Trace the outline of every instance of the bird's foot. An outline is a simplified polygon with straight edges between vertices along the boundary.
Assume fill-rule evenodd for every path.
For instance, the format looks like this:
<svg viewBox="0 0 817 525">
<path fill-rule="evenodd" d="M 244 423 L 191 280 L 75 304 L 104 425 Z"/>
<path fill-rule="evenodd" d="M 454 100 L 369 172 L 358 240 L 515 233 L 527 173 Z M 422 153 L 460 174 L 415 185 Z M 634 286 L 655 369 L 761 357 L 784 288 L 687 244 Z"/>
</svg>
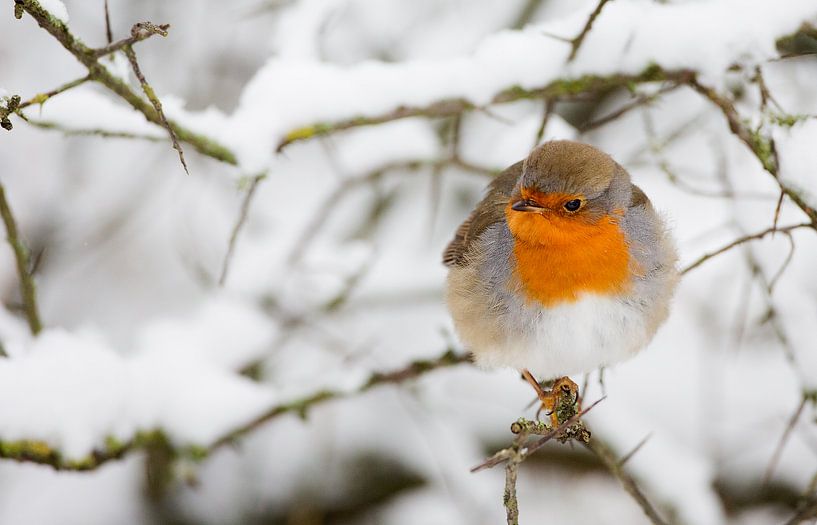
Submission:
<svg viewBox="0 0 817 525">
<path fill-rule="evenodd" d="M 554 380 L 551 390 L 544 390 L 528 370 L 522 370 L 522 376 L 532 386 L 540 402 L 540 406 L 536 416 L 537 421 L 542 412 L 549 417 L 551 427 L 556 428 L 581 411 L 581 402 L 579 394 L 578 385 L 568 377 L 564 376 Z"/>
</svg>

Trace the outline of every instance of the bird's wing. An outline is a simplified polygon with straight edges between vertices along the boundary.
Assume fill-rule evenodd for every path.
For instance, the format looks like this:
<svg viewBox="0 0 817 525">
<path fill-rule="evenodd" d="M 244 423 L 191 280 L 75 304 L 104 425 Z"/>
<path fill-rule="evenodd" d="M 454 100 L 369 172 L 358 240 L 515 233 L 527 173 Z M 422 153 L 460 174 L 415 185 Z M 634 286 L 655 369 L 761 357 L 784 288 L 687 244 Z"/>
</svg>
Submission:
<svg viewBox="0 0 817 525">
<path fill-rule="evenodd" d="M 628 208 L 635 208 L 639 207 L 646 206 L 651 208 L 651 203 L 649 199 L 643 191 L 639 187 L 634 184 L 631 184 L 632 195 L 630 204 Z"/>
<path fill-rule="evenodd" d="M 513 190 L 522 172 L 522 160 L 506 169 L 490 183 L 485 196 L 458 229 L 443 253 L 443 264 L 447 266 L 464 266 L 467 262 L 467 257 L 473 247 L 474 240 L 490 226 L 505 219 L 505 208 Z"/>
</svg>

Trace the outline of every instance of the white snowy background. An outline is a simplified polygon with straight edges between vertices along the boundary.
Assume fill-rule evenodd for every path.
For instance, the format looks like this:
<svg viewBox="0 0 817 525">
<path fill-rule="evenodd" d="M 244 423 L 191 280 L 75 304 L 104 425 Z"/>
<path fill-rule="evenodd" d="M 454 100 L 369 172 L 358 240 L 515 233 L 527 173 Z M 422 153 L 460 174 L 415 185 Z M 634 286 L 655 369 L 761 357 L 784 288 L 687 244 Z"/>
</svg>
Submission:
<svg viewBox="0 0 817 525">
<path fill-rule="evenodd" d="M 510 88 L 534 89 L 584 75 L 638 74 L 650 66 L 697 71 L 699 81 L 734 101 L 747 126 L 775 138 L 782 180 L 817 208 L 817 61 L 812 55 L 781 59 L 775 41 L 807 24 L 817 25 L 814 0 L 616 0 L 606 5 L 571 63 L 567 39 L 578 35 L 597 2 L 570 0 L 262 0 L 177 2 L 109 0 L 114 39 L 124 38 L 137 20 L 171 24 L 170 33 L 133 46 L 169 117 L 227 146 L 237 157 L 236 167 L 205 157 L 183 143 L 191 174 L 186 176 L 164 132 L 99 85 L 85 84 L 25 110 L 27 118 L 58 125 L 63 131 L 43 130 L 12 115 L 13 131 L 0 131 L 0 180 L 36 266 L 35 277 L 44 331 L 32 337 L 23 314 L 13 252 L 0 246 L 0 397 L 0 444 L 41 441 L 67 461 L 81 461 L 96 450 L 160 429 L 180 456 L 166 463 L 167 482 L 156 481 L 155 459 L 139 448 L 90 472 L 62 472 L 32 462 L 0 461 L 0 524 L 213 523 L 492 524 L 504 522 L 502 468 L 471 474 L 468 469 L 510 441 L 509 424 L 528 410 L 531 392 L 514 371 L 482 371 L 468 364 L 432 371 L 416 380 L 355 393 L 374 372 L 391 371 L 459 347 L 443 303 L 441 251 L 494 172 L 522 158 L 536 142 L 544 105 L 537 98 L 492 105 L 495 95 Z M 603 374 L 606 399 L 586 417 L 595 435 L 623 455 L 649 434 L 648 441 L 626 464 L 650 498 L 672 522 L 697 525 L 783 523 L 812 498 L 817 461 L 814 393 L 817 389 L 817 233 L 809 227 L 742 244 L 690 271 L 679 287 L 671 317 L 645 353 Z M 678 87 L 585 134 L 577 128 L 662 88 L 659 82 L 555 106 L 541 139 L 572 138 L 598 145 L 626 167 L 672 226 L 684 266 L 734 240 L 772 227 L 781 186 L 730 130 L 720 109 L 688 87 Z M 522 464 L 519 482 L 521 523 L 648 523 L 642 512 L 606 470 L 581 450 L 554 444 Z M 28 98 L 86 74 L 86 70 L 27 14 L 15 21 L 10 0 L 0 8 L 0 95 Z M 450 162 L 453 119 L 421 116 L 338 132 L 276 148 L 290 133 L 306 126 L 388 114 L 400 107 L 423 107 L 453 97 L 484 108 L 461 114 L 455 162 Z M 41 2 L 91 47 L 106 45 L 103 2 Z M 352 395 L 315 404 L 303 417 L 284 413 L 197 461 L 195 454 L 268 411 L 326 390 Z M 260 174 L 223 285 L 219 283 L 228 243 L 253 179 Z M 763 478 L 790 418 L 807 395 L 811 394 L 769 480 Z M 778 217 L 780 226 L 809 221 L 787 198 Z M 126 139 L 71 134 L 69 130 L 125 132 L 160 140 Z M 122 55 L 105 66 L 140 90 Z M 588 402 L 603 395 L 598 372 L 588 377 Z M 756 65 L 774 99 L 762 111 Z"/>
</svg>

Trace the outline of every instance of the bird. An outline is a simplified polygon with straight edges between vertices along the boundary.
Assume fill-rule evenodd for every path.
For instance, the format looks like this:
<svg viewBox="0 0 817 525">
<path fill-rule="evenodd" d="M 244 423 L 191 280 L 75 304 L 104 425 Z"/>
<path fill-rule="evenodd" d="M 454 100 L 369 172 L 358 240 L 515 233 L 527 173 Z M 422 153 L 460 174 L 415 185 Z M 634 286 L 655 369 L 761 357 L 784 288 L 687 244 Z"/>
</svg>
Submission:
<svg viewBox="0 0 817 525">
<path fill-rule="evenodd" d="M 676 245 L 663 217 L 656 212 L 646 194 L 632 182 L 629 173 L 607 154 L 591 145 L 573 141 L 553 140 L 535 147 L 525 159 L 510 166 L 489 183 L 484 197 L 457 230 L 443 253 L 443 264 L 448 267 L 446 300 L 458 337 L 481 368 L 516 368 L 534 389 L 553 426 L 563 423 L 553 409 L 556 400 L 567 396 L 579 405 L 578 386 L 568 376 L 593 371 L 628 359 L 646 347 L 669 314 L 671 301 L 679 279 Z M 545 379 L 553 379 L 553 389 L 547 392 L 542 386 Z"/>
</svg>

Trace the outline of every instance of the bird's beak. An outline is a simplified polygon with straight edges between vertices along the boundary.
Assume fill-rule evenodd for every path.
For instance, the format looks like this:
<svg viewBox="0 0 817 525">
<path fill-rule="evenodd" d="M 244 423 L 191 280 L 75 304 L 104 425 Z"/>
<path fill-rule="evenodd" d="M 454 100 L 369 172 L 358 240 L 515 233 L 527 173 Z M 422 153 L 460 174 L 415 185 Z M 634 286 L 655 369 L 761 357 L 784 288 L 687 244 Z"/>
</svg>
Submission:
<svg viewBox="0 0 817 525">
<path fill-rule="evenodd" d="M 514 211 L 531 212 L 535 212 L 540 211 L 544 208 L 542 206 L 530 200 L 524 200 L 524 199 L 513 203 L 511 207 Z"/>
</svg>

